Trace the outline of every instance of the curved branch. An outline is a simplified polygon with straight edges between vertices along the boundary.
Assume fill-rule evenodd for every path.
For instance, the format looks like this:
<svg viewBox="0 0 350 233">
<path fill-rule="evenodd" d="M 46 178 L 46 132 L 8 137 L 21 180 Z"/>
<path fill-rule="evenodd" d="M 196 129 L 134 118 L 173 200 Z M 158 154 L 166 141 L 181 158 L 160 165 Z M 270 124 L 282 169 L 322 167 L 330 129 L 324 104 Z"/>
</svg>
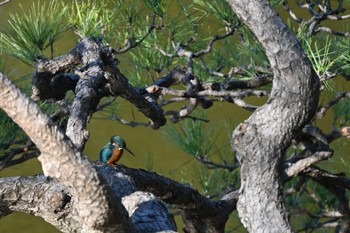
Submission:
<svg viewBox="0 0 350 233">
<path fill-rule="evenodd" d="M 128 216 L 125 209 L 118 200 L 118 199 L 108 195 L 108 191 L 102 184 L 95 169 L 91 165 L 86 157 L 78 150 L 74 146 L 66 136 L 61 131 L 57 126 L 53 125 L 47 116 L 41 112 L 40 108 L 23 93 L 17 88 L 0 72 L 0 107 L 25 131 L 41 152 L 39 159 L 42 165 L 45 175 L 57 178 L 58 181 L 69 187 L 70 193 L 77 199 L 77 212 L 84 222 L 84 229 L 93 232 L 104 232 L 108 231 L 121 232 L 130 232 L 130 228 Z M 118 220 L 114 217 L 118 213 Z"/>
<path fill-rule="evenodd" d="M 278 15 L 271 7 L 267 0 L 227 0 L 241 20 L 250 28 L 264 48 L 274 74 L 272 89 L 269 99 L 266 103 L 252 114 L 250 118 L 236 128 L 233 133 L 232 146 L 237 151 L 237 157 L 241 164 L 241 193 L 237 206 L 238 211 L 242 222 L 249 232 L 292 232 L 291 227 L 288 221 L 287 212 L 283 202 L 282 187 L 279 179 L 281 171 L 281 163 L 285 150 L 295 133 L 301 130 L 314 114 L 317 106 L 319 93 L 319 81 L 316 74 L 313 70 L 310 62 L 304 53 L 299 43 Z"/>
<path fill-rule="evenodd" d="M 5 208 L 10 211 L 6 214 L 11 214 L 13 212 L 22 212 L 41 217 L 47 222 L 53 225 L 59 230 L 63 232 L 78 232 L 79 228 L 82 229 L 82 221 L 78 216 L 74 207 L 74 202 L 66 186 L 60 184 L 54 179 L 41 175 L 30 177 L 12 177 L 0 178 L 1 209 Z M 4 212 L 0 210 L 1 213 Z"/>
<path fill-rule="evenodd" d="M 130 176 L 134 179 L 137 189 L 142 191 L 151 192 L 165 202 L 170 204 L 174 204 L 185 211 L 185 232 L 223 232 L 225 223 L 229 215 L 235 208 L 235 200 L 237 200 L 237 195 L 227 195 L 221 200 L 217 201 L 213 201 L 201 195 L 194 189 L 187 185 L 182 184 L 155 173 L 139 169 L 128 168 L 124 166 L 118 166 L 117 169 Z"/>
<path fill-rule="evenodd" d="M 162 110 L 156 102 L 147 100 L 138 90 L 129 83 L 127 79 L 119 70 L 110 48 L 103 45 L 101 40 L 94 38 L 85 38 L 65 55 L 52 59 L 39 60 L 35 68 L 35 73 L 33 79 L 33 97 L 35 100 L 52 98 L 59 99 L 63 97 L 68 90 L 75 89 L 75 96 L 67 126 L 67 134 L 78 149 L 83 149 L 89 135 L 86 126 L 92 115 L 96 110 L 98 103 L 102 97 L 110 95 L 121 96 L 129 101 L 133 104 L 150 119 L 152 128 L 157 129 L 165 124 L 166 121 Z M 64 86 L 58 85 L 61 78 L 69 81 L 69 85 Z M 75 68 L 75 74 L 64 74 L 73 70 Z M 81 68 L 75 67 L 81 63 Z"/>
<path fill-rule="evenodd" d="M 317 163 L 323 160 L 327 160 L 328 159 L 333 155 L 333 151 L 319 151 L 307 157 L 298 161 L 286 169 L 285 173 L 286 173 L 287 178 L 290 178 L 297 175 L 302 172 L 308 168 L 312 165 Z"/>
<path fill-rule="evenodd" d="M 153 15 L 151 24 L 150 25 L 146 33 L 139 39 L 135 41 L 130 41 L 130 39 L 127 39 L 127 46 L 118 49 L 114 51 L 112 51 L 116 53 L 117 54 L 122 54 L 136 47 L 142 43 L 156 27 L 155 23 L 156 15 Z"/>
<path fill-rule="evenodd" d="M 332 100 L 329 101 L 329 102 L 319 109 L 318 110 L 313 119 L 314 121 L 316 118 L 320 119 L 325 116 L 327 110 L 333 106 L 334 105 L 338 103 L 341 99 L 346 97 L 350 98 L 350 92 L 340 92 L 335 95 Z"/>
<path fill-rule="evenodd" d="M 225 34 L 223 35 L 214 35 L 210 41 L 208 43 L 206 47 L 206 48 L 194 53 L 193 56 L 195 58 L 197 58 L 209 53 L 210 53 L 211 50 L 213 45 L 216 41 L 222 40 L 232 35 L 237 29 L 240 25 L 240 22 L 238 22 L 232 29 Z"/>
<path fill-rule="evenodd" d="M 41 175 L 30 177 L 18 177 L 0 178 L 0 193 L 1 197 L 0 204 L 0 213 L 5 214 L 9 214 L 12 212 L 18 211 L 42 217 L 48 222 L 63 232 L 81 232 L 84 224 L 77 215 L 76 210 L 78 200 L 71 194 L 66 186 L 62 185 L 52 178 Z M 108 184 L 114 195 L 122 198 L 122 202 L 131 217 L 134 232 L 155 232 L 166 231 L 170 233 L 176 230 L 173 218 L 164 204 L 152 194 L 143 192 L 137 192 L 133 180 L 128 176 L 119 172 L 118 174 L 113 167 L 107 165 L 105 166 L 95 166 L 99 174 Z"/>
</svg>

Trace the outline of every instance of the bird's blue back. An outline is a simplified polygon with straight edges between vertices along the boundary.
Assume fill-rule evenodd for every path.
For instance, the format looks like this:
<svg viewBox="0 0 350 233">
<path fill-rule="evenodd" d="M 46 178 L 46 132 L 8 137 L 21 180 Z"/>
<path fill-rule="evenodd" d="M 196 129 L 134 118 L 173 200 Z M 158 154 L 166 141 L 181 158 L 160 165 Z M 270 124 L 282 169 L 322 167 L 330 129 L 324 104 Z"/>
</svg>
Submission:
<svg viewBox="0 0 350 233">
<path fill-rule="evenodd" d="M 113 153 L 113 151 L 112 147 L 110 143 L 109 143 L 103 147 L 100 153 L 100 161 L 104 163 L 108 163 L 107 162 L 111 157 Z"/>
</svg>

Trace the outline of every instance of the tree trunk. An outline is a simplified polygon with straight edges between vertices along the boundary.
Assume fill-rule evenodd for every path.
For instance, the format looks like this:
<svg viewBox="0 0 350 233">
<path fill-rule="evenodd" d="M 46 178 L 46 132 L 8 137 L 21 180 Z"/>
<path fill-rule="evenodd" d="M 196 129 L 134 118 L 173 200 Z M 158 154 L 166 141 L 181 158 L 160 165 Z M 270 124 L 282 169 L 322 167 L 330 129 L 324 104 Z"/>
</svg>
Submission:
<svg viewBox="0 0 350 233">
<path fill-rule="evenodd" d="M 281 179 L 281 163 L 285 150 L 295 133 L 301 129 L 311 118 L 316 110 L 319 94 L 319 80 L 312 68 L 311 64 L 305 55 L 299 43 L 278 15 L 271 7 L 267 0 L 227 0 L 241 20 L 250 28 L 264 48 L 274 73 L 274 79 L 270 97 L 266 104 L 257 110 L 243 123 L 236 128 L 233 133 L 232 145 L 241 164 L 241 189 L 237 207 L 241 221 L 249 232 L 292 232 L 288 219 L 288 215 L 283 202 Z"/>
</svg>

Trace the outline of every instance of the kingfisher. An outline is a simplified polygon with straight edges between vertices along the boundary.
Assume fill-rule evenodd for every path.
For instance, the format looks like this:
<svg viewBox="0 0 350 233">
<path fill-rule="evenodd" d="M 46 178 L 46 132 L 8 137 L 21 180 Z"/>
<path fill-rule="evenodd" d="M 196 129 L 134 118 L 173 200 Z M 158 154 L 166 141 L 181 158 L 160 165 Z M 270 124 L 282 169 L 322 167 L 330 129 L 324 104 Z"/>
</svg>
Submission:
<svg viewBox="0 0 350 233">
<path fill-rule="evenodd" d="M 109 143 L 103 147 L 100 153 L 100 161 L 104 163 L 111 164 L 115 165 L 120 159 L 122 157 L 124 150 L 126 150 L 134 156 L 135 156 L 133 152 L 129 149 L 127 147 L 125 142 L 122 137 L 115 135 L 116 136 L 112 136 Z"/>
</svg>

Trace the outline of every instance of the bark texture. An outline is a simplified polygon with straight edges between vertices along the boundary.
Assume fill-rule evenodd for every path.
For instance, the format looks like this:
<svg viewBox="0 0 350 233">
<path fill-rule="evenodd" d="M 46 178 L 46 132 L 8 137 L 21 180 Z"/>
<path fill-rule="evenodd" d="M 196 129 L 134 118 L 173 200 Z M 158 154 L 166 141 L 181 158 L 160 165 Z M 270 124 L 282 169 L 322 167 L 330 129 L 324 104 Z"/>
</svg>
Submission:
<svg viewBox="0 0 350 233">
<path fill-rule="evenodd" d="M 35 70 L 32 83 L 32 99 L 36 100 L 45 99 L 52 99 L 59 100 L 63 98 L 69 90 L 74 91 L 75 97 L 70 110 L 70 115 L 68 120 L 66 134 L 77 148 L 83 150 L 86 142 L 89 136 L 86 126 L 90 119 L 92 114 L 96 111 L 96 107 L 102 97 L 108 96 L 112 95 L 116 97 L 121 96 L 136 106 L 145 116 L 149 118 L 149 126 L 156 129 L 165 124 L 166 120 L 164 116 L 163 111 L 153 100 L 149 100 L 139 93 L 137 89 L 129 83 L 127 78 L 121 73 L 117 67 L 117 63 L 110 48 L 102 43 L 100 39 L 90 37 L 82 39 L 75 47 L 65 54 L 59 57 L 52 59 L 41 59 L 35 66 Z M 81 67 L 77 67 L 80 63 Z"/>
<path fill-rule="evenodd" d="M 48 117 L 42 113 L 38 106 L 8 80 L 4 75 L 0 73 L 0 106 L 27 134 L 37 146 L 41 153 L 39 159 L 42 165 L 45 175 L 53 177 L 63 184 L 67 186 L 77 202 L 77 211 L 84 224 L 82 231 L 95 232 L 131 232 L 127 214 L 125 209 L 121 204 L 119 200 L 115 200 L 112 196 L 108 195 L 108 191 L 102 184 L 95 169 L 91 165 L 87 158 L 78 150 L 74 146 L 66 136 L 61 131 L 57 126 L 52 125 Z M 119 218 L 113 218 L 118 214 Z"/>
<path fill-rule="evenodd" d="M 241 20 L 250 28 L 264 48 L 274 73 L 273 85 L 270 97 L 267 103 L 253 113 L 250 118 L 236 128 L 233 133 L 232 146 L 237 152 L 237 156 L 241 164 L 241 188 L 237 208 L 242 222 L 249 232 L 282 232 L 286 233 L 292 231 L 288 220 L 287 212 L 283 203 L 282 188 L 280 180 L 281 174 L 281 161 L 285 150 L 293 136 L 309 121 L 315 112 L 319 94 L 319 81 L 300 45 L 288 28 L 266 0 L 227 0 Z"/>
<path fill-rule="evenodd" d="M 78 203 L 67 187 L 61 184 L 55 179 L 47 177 L 43 175 L 28 177 L 18 177 L 0 178 L 0 196 L 2 197 L 0 201 L 0 212 L 2 217 L 15 211 L 19 211 L 38 216 L 43 218 L 62 232 L 80 232 L 84 224 L 79 217 L 76 210 Z M 133 232 L 143 233 L 164 232 L 176 232 L 176 227 L 172 216 L 163 202 L 162 202 L 151 193 L 136 191 L 135 181 L 129 176 L 122 173 L 113 167 L 108 165 L 96 165 L 95 167 L 98 173 L 110 188 L 112 194 L 121 199 L 123 204 L 127 210 L 133 228 Z M 117 214 L 116 219 L 121 217 Z M 111 232 L 106 230 L 105 232 Z"/>
<path fill-rule="evenodd" d="M 184 225 L 184 232 L 193 232 L 208 233 L 225 232 L 225 226 L 230 214 L 236 207 L 237 196 L 232 193 L 232 195 L 227 195 L 219 200 L 215 201 L 203 196 L 196 190 L 186 184 L 182 184 L 158 174 L 153 172 L 149 172 L 141 169 L 136 169 L 124 167 L 119 167 L 120 170 L 134 179 L 137 189 L 143 191 L 152 193 L 162 200 L 169 204 L 175 205 L 184 211 L 183 217 Z"/>
</svg>

